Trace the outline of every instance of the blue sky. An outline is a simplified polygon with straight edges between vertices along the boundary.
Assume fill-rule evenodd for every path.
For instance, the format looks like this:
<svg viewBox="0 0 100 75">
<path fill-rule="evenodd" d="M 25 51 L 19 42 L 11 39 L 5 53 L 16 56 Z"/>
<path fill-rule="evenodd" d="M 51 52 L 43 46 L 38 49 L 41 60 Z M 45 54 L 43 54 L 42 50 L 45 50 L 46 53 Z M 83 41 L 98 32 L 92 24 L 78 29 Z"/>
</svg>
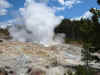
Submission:
<svg viewBox="0 0 100 75">
<path fill-rule="evenodd" d="M 64 6 L 64 10 L 56 10 L 56 15 L 59 16 L 64 16 L 66 18 L 71 18 L 80 17 L 81 16 L 91 8 L 98 8 L 99 10 L 100 6 L 96 3 L 96 0 L 77 0 L 81 2 L 79 3 L 73 4 L 72 7 L 62 5 L 59 1 L 55 0 L 56 1 L 52 0 L 49 0 L 48 5 L 48 6 L 53 7 L 63 8 Z M 10 6 L 11 5 L 9 8 L 5 7 L 5 8 L 7 11 L 8 12 L 4 15 L 0 15 L 0 22 L 4 22 L 14 18 L 16 16 L 19 9 L 20 8 L 24 7 L 24 4 L 25 0 L 7 0 L 5 1 L 9 2 Z M 68 1 L 66 0 L 64 0 L 66 1 Z M 69 1 L 71 0 L 68 0 Z"/>
</svg>

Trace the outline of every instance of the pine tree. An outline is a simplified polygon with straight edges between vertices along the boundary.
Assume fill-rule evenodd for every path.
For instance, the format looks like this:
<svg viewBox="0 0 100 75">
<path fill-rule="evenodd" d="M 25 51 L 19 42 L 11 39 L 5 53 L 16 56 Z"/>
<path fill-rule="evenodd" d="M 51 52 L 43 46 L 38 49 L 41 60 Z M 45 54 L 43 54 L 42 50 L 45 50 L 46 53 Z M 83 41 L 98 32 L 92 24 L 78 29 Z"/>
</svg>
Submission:
<svg viewBox="0 0 100 75">
<path fill-rule="evenodd" d="M 83 46 L 82 55 L 83 56 L 82 60 L 86 63 L 87 67 L 89 67 L 89 64 L 91 61 L 100 62 L 100 57 L 96 56 L 98 55 L 92 55 L 95 53 L 99 53 L 100 49 L 100 26 L 98 18 L 100 18 L 100 10 L 94 9 L 96 8 L 91 8 L 90 12 L 94 13 L 93 14 L 92 19 L 92 25 L 90 24 L 86 24 L 89 25 L 89 28 L 87 25 L 87 29 L 86 26 L 84 29 L 84 25 L 81 30 L 83 31 L 85 35 L 82 36 L 88 35 L 85 37 L 87 38 L 82 37 L 84 38 L 84 42 Z M 100 0 L 96 1 L 98 2 L 98 5 Z M 92 32 L 92 37 L 91 35 Z"/>
<path fill-rule="evenodd" d="M 87 68 L 88 70 L 89 66 L 89 62 L 90 63 L 92 58 L 91 57 L 90 49 L 91 45 L 91 43 L 89 43 L 88 41 L 83 44 L 83 49 L 81 50 L 82 54 L 82 61 L 84 61 L 85 65 Z"/>
<path fill-rule="evenodd" d="M 97 0 L 97 2 L 100 6 L 100 0 Z"/>
<path fill-rule="evenodd" d="M 88 24 L 86 21 L 82 20 L 82 26 L 81 24 L 80 29 L 83 34 L 82 33 L 83 37 L 83 41 L 84 41 L 82 52 L 82 59 L 85 63 L 87 67 L 88 70 L 89 64 L 90 62 L 94 60 L 97 62 L 100 61 L 99 57 L 95 55 L 92 54 L 94 53 L 98 53 L 98 52 L 100 49 L 100 26 L 98 18 L 100 18 L 100 10 L 94 9 L 96 8 L 91 8 L 90 12 L 93 13 L 92 22 L 92 24 Z M 96 1 L 98 2 L 99 5 L 100 3 L 99 4 L 100 0 Z M 92 32 L 92 36 L 93 38 L 90 37 L 91 35 Z"/>
</svg>

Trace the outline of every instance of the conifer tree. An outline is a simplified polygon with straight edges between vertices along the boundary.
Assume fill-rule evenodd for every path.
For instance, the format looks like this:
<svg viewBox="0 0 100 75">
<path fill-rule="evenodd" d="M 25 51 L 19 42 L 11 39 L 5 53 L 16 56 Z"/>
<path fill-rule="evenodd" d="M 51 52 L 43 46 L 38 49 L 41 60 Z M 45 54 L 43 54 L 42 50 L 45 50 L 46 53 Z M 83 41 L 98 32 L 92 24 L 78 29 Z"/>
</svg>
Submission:
<svg viewBox="0 0 100 75">
<path fill-rule="evenodd" d="M 100 6 L 100 0 L 97 0 L 97 2 Z"/>
</svg>

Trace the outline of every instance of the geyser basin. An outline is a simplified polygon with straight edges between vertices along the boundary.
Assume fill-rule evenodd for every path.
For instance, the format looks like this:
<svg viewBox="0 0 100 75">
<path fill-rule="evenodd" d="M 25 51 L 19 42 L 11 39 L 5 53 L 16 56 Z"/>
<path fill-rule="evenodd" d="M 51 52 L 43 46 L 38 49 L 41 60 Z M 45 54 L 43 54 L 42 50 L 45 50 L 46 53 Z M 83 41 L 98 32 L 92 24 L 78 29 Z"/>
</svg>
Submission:
<svg viewBox="0 0 100 75">
<path fill-rule="evenodd" d="M 38 3 L 33 0 L 26 0 L 24 8 L 20 8 L 19 11 L 21 16 L 16 18 L 16 23 L 20 23 L 18 24 L 16 24 L 12 26 L 9 30 L 10 34 L 13 38 L 15 40 L 21 41 L 24 42 L 28 42 L 26 41 L 30 42 L 39 43 L 46 45 L 52 42 L 53 42 L 54 30 L 54 29 L 62 20 L 62 18 L 55 15 L 55 11 L 51 8 L 49 7 L 44 3 L 38 2 L 40 3 Z"/>
<path fill-rule="evenodd" d="M 0 43 L 0 66 L 5 67 L 3 66 L 7 66 L 11 67 L 11 71 L 12 70 L 16 73 L 18 73 L 14 75 L 31 75 L 26 71 L 30 68 L 34 69 L 33 70 L 33 71 L 37 71 L 40 70 L 46 73 L 46 74 L 43 75 L 58 75 L 55 73 L 60 73 L 58 74 L 64 75 L 62 74 L 61 73 L 65 70 L 62 70 L 67 68 L 69 67 L 64 68 L 66 67 L 63 67 L 68 65 L 68 66 L 77 65 L 81 64 L 80 57 L 81 59 L 81 48 L 79 47 L 74 46 L 70 45 L 67 44 L 67 45 L 64 44 L 56 45 L 49 47 L 45 47 L 42 45 L 34 44 L 30 43 L 14 42 L 7 42 L 3 43 Z"/>
</svg>

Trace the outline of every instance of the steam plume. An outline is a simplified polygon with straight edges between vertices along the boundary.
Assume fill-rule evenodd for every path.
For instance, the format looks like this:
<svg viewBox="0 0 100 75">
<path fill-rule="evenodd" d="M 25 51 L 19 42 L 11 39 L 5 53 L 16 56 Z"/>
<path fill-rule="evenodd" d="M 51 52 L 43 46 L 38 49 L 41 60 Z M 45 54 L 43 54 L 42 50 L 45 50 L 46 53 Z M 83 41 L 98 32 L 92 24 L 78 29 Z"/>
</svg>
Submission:
<svg viewBox="0 0 100 75">
<path fill-rule="evenodd" d="M 46 45 L 53 41 L 54 32 L 54 28 L 62 21 L 62 18 L 55 15 L 55 11 L 51 8 L 49 7 L 43 2 L 38 3 L 33 0 L 26 0 L 24 8 L 21 8 L 19 9 L 20 15 L 21 16 L 16 19 L 17 24 L 18 22 L 19 24 L 14 25 L 9 29 L 10 33 L 14 40 L 22 41 L 23 42 L 28 42 L 26 41 L 31 42 L 44 44 Z"/>
</svg>

